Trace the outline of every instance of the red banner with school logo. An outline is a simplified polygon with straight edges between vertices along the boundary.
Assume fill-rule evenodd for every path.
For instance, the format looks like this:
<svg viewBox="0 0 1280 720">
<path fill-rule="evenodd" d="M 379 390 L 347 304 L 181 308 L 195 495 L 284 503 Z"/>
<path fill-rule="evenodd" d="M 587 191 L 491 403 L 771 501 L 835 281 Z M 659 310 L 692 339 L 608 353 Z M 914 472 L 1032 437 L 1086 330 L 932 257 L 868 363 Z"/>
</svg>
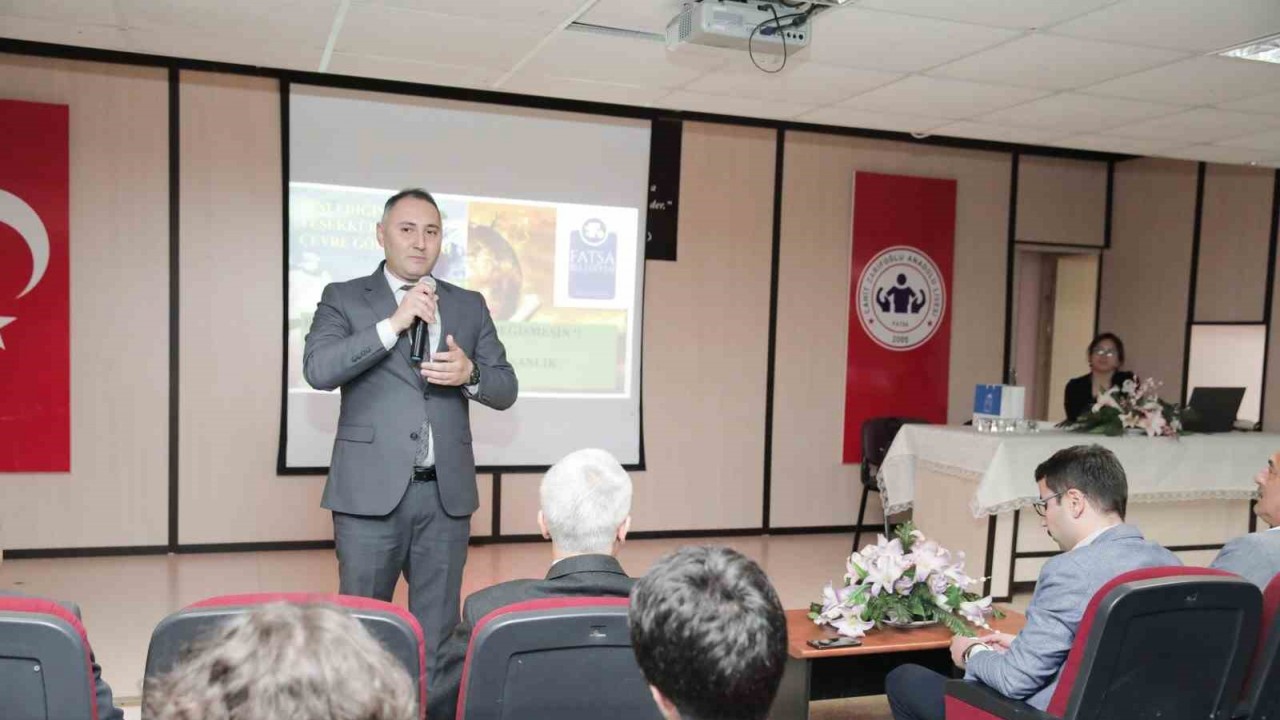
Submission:
<svg viewBox="0 0 1280 720">
<path fill-rule="evenodd" d="M 69 167 L 69 115 L 67 106 L 0 99 L 0 223 L 0 472 L 65 472 L 70 470 Z"/>
<path fill-rule="evenodd" d="M 956 194 L 955 180 L 856 172 L 853 189 L 852 248 L 843 459 L 845 463 L 861 462 L 861 426 L 866 419 L 885 416 L 911 417 L 938 423 L 946 422 L 950 349 L 950 292 L 953 261 Z"/>
</svg>

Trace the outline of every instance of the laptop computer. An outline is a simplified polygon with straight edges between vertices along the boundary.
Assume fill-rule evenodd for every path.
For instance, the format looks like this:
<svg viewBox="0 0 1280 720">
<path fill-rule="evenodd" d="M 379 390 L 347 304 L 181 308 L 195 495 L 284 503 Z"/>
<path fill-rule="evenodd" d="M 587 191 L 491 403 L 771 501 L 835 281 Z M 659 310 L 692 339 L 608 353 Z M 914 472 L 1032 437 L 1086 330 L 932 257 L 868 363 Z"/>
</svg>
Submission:
<svg viewBox="0 0 1280 720">
<path fill-rule="evenodd" d="M 1204 433 L 1228 432 L 1232 430 L 1246 389 L 1242 387 L 1196 387 L 1192 391 L 1188 406 L 1194 412 L 1184 423 L 1184 428 L 1190 431 Z"/>
</svg>

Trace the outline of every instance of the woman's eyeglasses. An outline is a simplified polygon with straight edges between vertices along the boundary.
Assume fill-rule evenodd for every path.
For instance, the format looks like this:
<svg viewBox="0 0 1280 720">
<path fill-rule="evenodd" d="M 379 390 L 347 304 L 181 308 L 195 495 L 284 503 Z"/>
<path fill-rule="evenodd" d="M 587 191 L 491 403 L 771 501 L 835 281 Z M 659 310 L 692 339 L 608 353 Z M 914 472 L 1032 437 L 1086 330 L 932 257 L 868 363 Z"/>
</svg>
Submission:
<svg viewBox="0 0 1280 720">
<path fill-rule="evenodd" d="M 1108 357 L 1114 357 L 1118 355 L 1118 350 L 1107 348 L 1100 348 L 1095 350 L 1091 353 L 1095 356 Z"/>
</svg>

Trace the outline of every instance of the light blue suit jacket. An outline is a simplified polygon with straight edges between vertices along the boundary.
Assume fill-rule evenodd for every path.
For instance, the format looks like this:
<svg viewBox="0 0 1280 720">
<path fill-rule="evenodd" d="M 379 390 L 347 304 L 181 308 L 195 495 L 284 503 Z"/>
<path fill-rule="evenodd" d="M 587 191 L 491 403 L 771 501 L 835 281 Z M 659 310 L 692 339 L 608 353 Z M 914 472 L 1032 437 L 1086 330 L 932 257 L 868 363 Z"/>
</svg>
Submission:
<svg viewBox="0 0 1280 720">
<path fill-rule="evenodd" d="M 1212 563 L 1211 567 L 1228 571 L 1236 574 L 1265 590 L 1272 578 L 1280 572 L 1280 528 L 1244 535 L 1227 542 Z"/>
<path fill-rule="evenodd" d="M 1091 598 L 1102 586 L 1122 573 L 1140 568 L 1183 565 L 1173 553 L 1157 544 L 1146 540 L 1135 526 L 1123 524 L 1104 531 L 1090 544 L 1053 557 L 1044 566 L 1039 576 L 1034 594 L 1026 613 L 1027 622 L 1006 653 L 986 652 L 973 655 L 967 665 L 965 678 L 980 681 L 1007 697 L 1023 701 L 1045 711 L 1056 689 L 1060 673 L 1075 639 L 1076 631 Z"/>
</svg>

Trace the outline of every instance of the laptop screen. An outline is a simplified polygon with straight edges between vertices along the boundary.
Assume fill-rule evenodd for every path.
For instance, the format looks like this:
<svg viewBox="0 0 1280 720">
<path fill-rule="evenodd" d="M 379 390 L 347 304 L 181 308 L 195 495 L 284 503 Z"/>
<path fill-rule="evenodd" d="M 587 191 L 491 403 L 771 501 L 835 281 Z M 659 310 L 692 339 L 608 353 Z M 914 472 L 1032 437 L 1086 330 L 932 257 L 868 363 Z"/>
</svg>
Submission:
<svg viewBox="0 0 1280 720">
<path fill-rule="evenodd" d="M 1195 387 L 1192 392 L 1188 405 L 1194 412 L 1194 420 L 1189 421 L 1188 428 L 1199 432 L 1231 432 L 1246 389 L 1242 387 Z"/>
</svg>

